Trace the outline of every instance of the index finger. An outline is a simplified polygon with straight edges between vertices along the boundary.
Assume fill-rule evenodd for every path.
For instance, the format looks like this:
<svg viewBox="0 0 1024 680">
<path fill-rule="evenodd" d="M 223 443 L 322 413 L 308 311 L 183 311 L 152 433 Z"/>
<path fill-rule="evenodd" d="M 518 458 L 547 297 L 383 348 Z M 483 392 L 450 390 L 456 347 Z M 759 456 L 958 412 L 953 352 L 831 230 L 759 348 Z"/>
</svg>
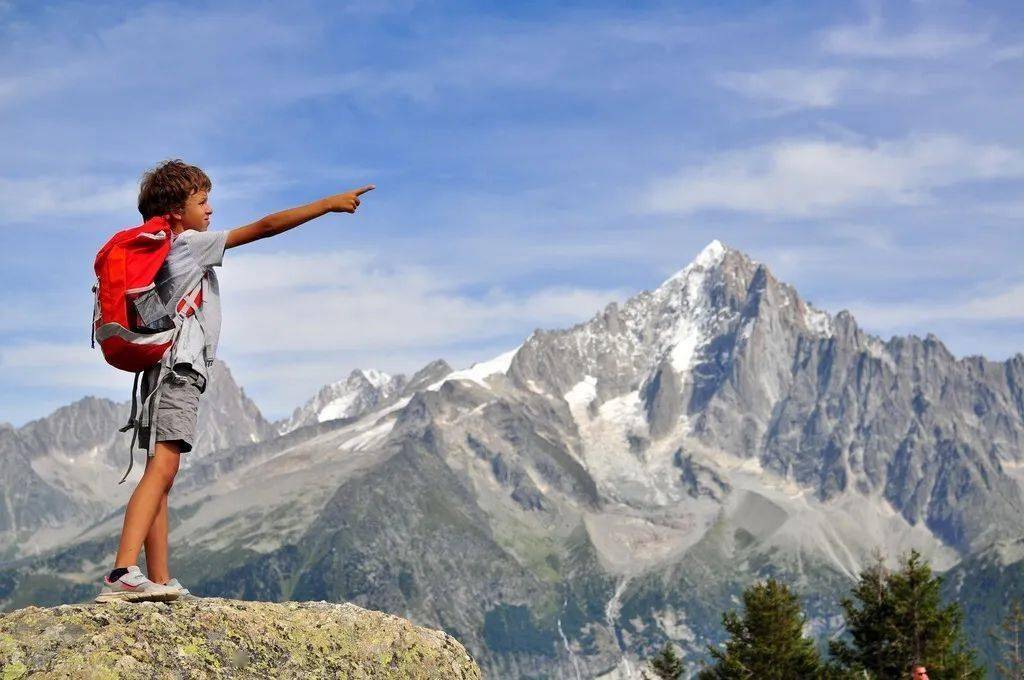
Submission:
<svg viewBox="0 0 1024 680">
<path fill-rule="evenodd" d="M 352 192 L 357 196 L 372 190 L 376 187 L 372 185 L 366 185 L 360 188 L 355 190 Z"/>
</svg>

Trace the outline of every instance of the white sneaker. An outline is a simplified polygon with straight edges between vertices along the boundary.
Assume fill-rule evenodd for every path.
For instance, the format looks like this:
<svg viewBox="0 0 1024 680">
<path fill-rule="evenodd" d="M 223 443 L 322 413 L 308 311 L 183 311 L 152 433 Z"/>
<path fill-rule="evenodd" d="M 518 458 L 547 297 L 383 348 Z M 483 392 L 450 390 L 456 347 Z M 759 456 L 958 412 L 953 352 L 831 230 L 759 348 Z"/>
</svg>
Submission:
<svg viewBox="0 0 1024 680">
<path fill-rule="evenodd" d="M 96 596 L 95 602 L 102 603 L 116 600 L 133 602 L 144 601 L 169 601 L 177 599 L 180 594 L 179 589 L 155 583 L 144 576 L 138 566 L 134 565 L 127 567 L 127 572 L 115 580 L 110 580 L 111 572 L 105 573 L 103 579 L 104 587 L 100 594 Z"/>
<path fill-rule="evenodd" d="M 191 594 L 189 590 L 183 587 L 175 577 L 163 584 L 169 587 L 177 588 L 179 593 L 179 599 L 186 599 L 190 600 L 199 599 L 199 597 Z"/>
</svg>

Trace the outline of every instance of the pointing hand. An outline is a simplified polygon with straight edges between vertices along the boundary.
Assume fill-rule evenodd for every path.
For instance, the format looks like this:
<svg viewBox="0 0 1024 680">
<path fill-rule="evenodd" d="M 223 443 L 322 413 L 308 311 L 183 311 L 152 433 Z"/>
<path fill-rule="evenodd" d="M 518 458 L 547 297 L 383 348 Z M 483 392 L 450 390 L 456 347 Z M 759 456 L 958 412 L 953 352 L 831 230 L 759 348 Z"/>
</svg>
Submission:
<svg viewBox="0 0 1024 680">
<path fill-rule="evenodd" d="M 369 191 L 373 190 L 375 186 L 371 184 L 348 192 L 334 195 L 325 199 L 330 212 L 343 212 L 354 213 L 360 204 L 359 196 Z"/>
</svg>

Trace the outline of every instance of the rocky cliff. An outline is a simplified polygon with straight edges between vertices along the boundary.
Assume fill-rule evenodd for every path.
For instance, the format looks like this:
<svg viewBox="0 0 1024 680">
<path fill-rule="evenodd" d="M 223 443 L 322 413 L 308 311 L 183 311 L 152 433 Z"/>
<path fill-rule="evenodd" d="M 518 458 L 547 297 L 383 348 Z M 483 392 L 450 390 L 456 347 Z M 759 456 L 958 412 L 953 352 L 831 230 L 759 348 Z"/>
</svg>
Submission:
<svg viewBox="0 0 1024 680">
<path fill-rule="evenodd" d="M 347 604 L 320 602 L 247 602 L 217 598 L 169 602 L 64 605 L 52 608 L 28 607 L 0 616 L 0 676 L 6 680 L 45 674 L 48 678 L 201 678 L 205 677 L 284 678 L 412 678 L 480 679 L 480 669 L 461 644 L 445 632 L 415 626 L 405 619 Z"/>
</svg>

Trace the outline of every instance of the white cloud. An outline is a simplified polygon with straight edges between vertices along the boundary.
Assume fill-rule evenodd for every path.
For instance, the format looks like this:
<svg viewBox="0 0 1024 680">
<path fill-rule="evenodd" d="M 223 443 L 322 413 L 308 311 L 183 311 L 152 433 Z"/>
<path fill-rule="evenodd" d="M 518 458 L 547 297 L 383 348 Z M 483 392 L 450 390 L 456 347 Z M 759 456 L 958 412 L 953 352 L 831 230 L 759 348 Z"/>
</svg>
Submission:
<svg viewBox="0 0 1024 680">
<path fill-rule="evenodd" d="M 804 70 L 800 69 L 771 69 L 754 72 L 732 72 L 721 74 L 717 79 L 720 85 L 748 97 L 780 102 L 791 109 L 808 108 L 826 108 L 837 104 L 839 93 L 849 76 L 846 71 L 837 69 Z"/>
<path fill-rule="evenodd" d="M 975 144 L 950 135 L 929 135 L 868 145 L 817 140 L 787 140 L 745 151 L 728 152 L 700 166 L 688 168 L 674 176 L 655 181 L 641 199 L 646 208 L 655 212 L 686 213 L 714 209 L 797 217 L 834 214 L 846 208 L 870 205 L 911 205 L 926 202 L 933 190 L 969 181 L 1024 176 L 1024 158 L 1018 151 L 991 144 Z"/>
<path fill-rule="evenodd" d="M 873 12 L 865 24 L 839 26 L 826 30 L 821 37 L 822 48 L 828 53 L 845 56 L 871 58 L 936 58 L 984 44 L 990 39 L 987 33 L 969 32 L 934 26 L 926 26 L 902 33 L 887 33 L 877 12 Z"/>
<path fill-rule="evenodd" d="M 844 304 L 860 322 L 866 325 L 884 328 L 895 328 L 943 321 L 1006 322 L 1024 321 L 1024 282 L 1008 285 L 1003 291 L 978 294 L 972 297 L 956 300 L 931 300 L 919 302 L 891 304 L 883 304 L 867 301 L 852 301 Z"/>
<path fill-rule="evenodd" d="M 514 332 L 527 333 L 535 327 L 558 327 L 589 318 L 606 304 L 625 295 L 623 291 L 562 287 L 551 287 L 523 293 L 492 289 L 472 296 L 461 289 L 467 282 L 450 279 L 434 270 L 412 265 L 391 265 L 378 257 L 365 253 L 340 251 L 309 255 L 298 254 L 226 256 L 221 277 L 225 312 L 224 342 L 242 354 L 266 351 L 345 351 L 374 349 L 381 352 L 482 342 Z"/>
<path fill-rule="evenodd" d="M 115 369 L 105 363 L 98 345 L 94 350 L 86 342 L 62 343 L 42 341 L 0 348 L 0 367 L 4 374 L 4 383 L 12 388 L 23 387 L 79 388 L 87 390 L 109 391 L 123 388 L 130 393 L 132 375 Z"/>
<path fill-rule="evenodd" d="M 733 71 L 718 75 L 715 79 L 720 86 L 756 101 L 772 105 L 767 111 L 754 109 L 751 114 L 757 116 L 775 116 L 808 109 L 822 109 L 837 108 L 855 101 L 860 105 L 866 100 L 877 101 L 877 97 L 883 97 L 885 102 L 895 96 L 903 99 L 922 96 L 949 87 L 948 73 L 912 72 L 895 68 L 841 68 L 812 68 L 796 67 L 753 71 Z M 824 127 L 836 124 L 823 119 L 818 125 Z"/>
<path fill-rule="evenodd" d="M 70 176 L 56 176 L 19 179 L 0 176 L 0 224 L 12 221 L 45 217 L 93 215 L 130 212 L 135 204 L 138 192 L 137 182 L 113 181 L 102 177 L 85 174 Z"/>
<path fill-rule="evenodd" d="M 1000 64 L 1004 62 L 1016 61 L 1024 58 L 1024 44 L 1015 44 L 1002 47 L 995 50 L 991 56 L 991 64 Z"/>
<path fill-rule="evenodd" d="M 289 253 L 253 254 L 228 250 L 225 256 L 226 267 L 222 270 L 221 276 L 230 294 L 260 295 L 328 289 L 350 290 L 356 287 L 371 288 L 388 285 L 426 292 L 432 292 L 450 285 L 421 267 L 401 264 L 389 264 L 371 253 L 356 251 L 328 251 L 317 253 Z"/>
</svg>

